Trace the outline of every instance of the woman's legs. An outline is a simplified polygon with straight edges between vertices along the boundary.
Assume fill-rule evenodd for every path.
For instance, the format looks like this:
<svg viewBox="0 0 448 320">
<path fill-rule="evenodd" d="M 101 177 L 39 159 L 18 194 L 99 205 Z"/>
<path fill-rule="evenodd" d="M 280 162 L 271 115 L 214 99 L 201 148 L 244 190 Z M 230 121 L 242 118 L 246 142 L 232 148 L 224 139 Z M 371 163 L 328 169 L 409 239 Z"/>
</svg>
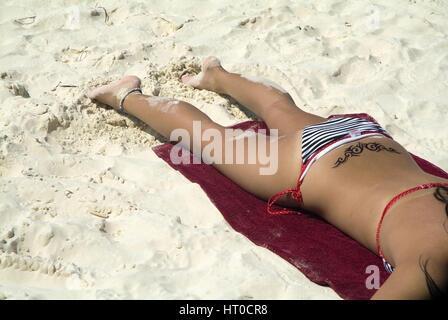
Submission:
<svg viewBox="0 0 448 320">
<path fill-rule="evenodd" d="M 127 96 L 123 104 L 125 112 L 138 118 L 169 139 L 174 130 L 183 130 L 188 133 L 189 141 L 181 142 L 192 149 L 194 144 L 195 128 L 200 126 L 199 137 L 200 147 L 198 148 L 201 152 L 216 140 L 221 140 L 221 147 L 217 147 L 209 154 L 216 157 L 221 155 L 218 160 L 211 164 L 217 169 L 244 189 L 262 199 L 266 200 L 275 193 L 295 186 L 297 180 L 300 157 L 298 150 L 297 134 L 279 139 L 262 135 L 239 135 L 240 139 L 230 134 L 226 139 L 226 128 L 212 121 L 208 116 L 192 105 L 186 102 L 174 99 L 144 95 L 134 92 Z M 88 97 L 106 104 L 118 110 L 121 97 L 131 89 L 140 86 L 140 80 L 134 76 L 127 76 L 120 80 L 107 85 L 93 89 L 88 93 Z M 269 163 L 263 162 L 256 151 L 255 160 L 252 164 L 249 160 L 250 153 L 255 151 L 265 139 L 266 148 L 265 159 L 270 159 Z M 219 135 L 219 139 L 212 137 L 209 141 L 200 138 L 207 132 Z M 296 205 L 295 200 L 287 199 L 282 202 L 286 205 Z M 267 170 L 269 174 L 260 174 L 260 170 L 270 167 L 274 170 Z M 230 161 L 225 161 L 230 149 L 232 155 Z M 237 155 L 243 155 L 241 162 L 236 161 Z M 231 149 L 226 148 L 226 141 L 231 142 Z M 173 141 L 178 141 L 177 137 L 173 137 Z M 251 146 L 256 146 L 255 150 L 251 150 Z"/>
<path fill-rule="evenodd" d="M 215 146 L 214 151 L 209 154 L 216 157 L 218 153 L 221 162 L 216 160 L 212 165 L 243 188 L 255 195 L 266 200 L 276 192 L 295 187 L 299 173 L 301 157 L 299 136 L 295 132 L 305 125 L 320 122 L 322 118 L 305 113 L 296 107 L 289 96 L 281 91 L 227 72 L 219 66 L 211 67 L 205 63 L 201 75 L 194 77 L 183 77 L 183 81 L 197 87 L 226 93 L 231 95 L 260 116 L 270 128 L 280 128 L 280 135 L 287 135 L 283 137 L 267 137 L 263 135 L 254 135 L 225 138 L 227 133 L 225 128 L 214 122 L 205 114 L 187 102 L 166 98 L 143 95 L 135 92 L 126 97 L 123 105 L 125 112 L 138 118 L 169 139 L 175 129 L 185 130 L 189 136 L 188 144 L 182 140 L 183 145 L 193 146 L 195 142 L 194 138 L 195 128 L 200 124 L 200 137 L 207 133 L 217 133 L 221 138 L 221 147 Z M 120 99 L 129 89 L 140 86 L 140 80 L 133 76 L 128 76 L 117 82 L 91 90 L 88 94 L 89 97 L 109 105 L 118 111 Z M 216 138 L 210 141 L 199 138 L 200 144 L 200 151 L 204 151 L 210 143 L 215 142 Z M 297 206 L 296 200 L 288 199 L 283 199 L 280 203 L 286 205 Z M 229 154 L 226 142 L 230 142 L 233 161 L 224 161 Z M 243 155 L 241 163 L 236 162 L 237 155 Z M 266 152 L 261 152 L 259 147 L 265 145 Z M 249 158 L 254 156 L 255 161 L 251 163 Z M 264 167 L 265 174 L 260 174 Z M 264 162 L 260 155 L 264 155 Z M 304 119 L 299 117 L 304 114 Z M 255 145 L 255 149 L 250 148 Z"/>
<path fill-rule="evenodd" d="M 140 119 L 165 137 L 169 139 L 172 131 L 179 128 L 185 129 L 192 133 L 194 121 L 200 121 L 202 129 L 211 128 L 218 128 L 222 126 L 215 123 L 204 113 L 187 102 L 181 101 L 174 99 L 147 95 L 134 92 L 126 97 L 123 104 L 123 108 L 125 112 Z M 131 89 L 140 87 L 140 80 L 134 76 L 127 76 L 120 80 L 105 86 L 99 87 L 92 90 L 88 93 L 88 97 L 106 104 L 118 111 L 121 98 Z"/>
<path fill-rule="evenodd" d="M 297 107 L 289 94 L 277 85 L 271 83 L 267 80 L 257 78 L 228 72 L 222 67 L 219 60 L 214 57 L 210 56 L 204 59 L 202 71 L 199 75 L 182 77 L 183 82 L 196 88 L 204 89 L 231 96 L 241 104 L 248 108 L 260 117 L 267 125 L 270 129 L 274 128 L 279 130 L 280 135 L 293 133 L 306 126 L 325 121 L 325 118 L 314 115 L 306 112 Z"/>
</svg>

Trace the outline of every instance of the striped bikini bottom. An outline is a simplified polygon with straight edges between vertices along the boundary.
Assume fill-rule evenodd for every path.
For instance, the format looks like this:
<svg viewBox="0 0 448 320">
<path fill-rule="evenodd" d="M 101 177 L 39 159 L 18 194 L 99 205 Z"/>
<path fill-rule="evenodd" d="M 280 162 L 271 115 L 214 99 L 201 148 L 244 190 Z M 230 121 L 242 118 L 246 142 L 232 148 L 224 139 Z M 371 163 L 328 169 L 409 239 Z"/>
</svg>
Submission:
<svg viewBox="0 0 448 320">
<path fill-rule="evenodd" d="M 351 118 L 345 117 L 343 118 L 332 118 L 324 122 L 318 124 L 305 127 L 302 134 L 302 156 L 301 173 L 295 189 L 290 189 L 274 194 L 268 201 L 268 206 L 267 211 L 271 214 L 283 214 L 296 213 L 298 212 L 283 208 L 274 211 L 273 206 L 284 194 L 291 194 L 292 198 L 298 201 L 302 207 L 303 201 L 300 189 L 301 184 L 306 174 L 314 162 L 330 151 L 344 144 L 371 136 L 384 136 L 392 139 L 390 135 L 378 124 L 364 119 L 353 117 Z M 381 251 L 379 251 L 387 271 L 392 272 L 392 267 L 385 259 Z"/>
<path fill-rule="evenodd" d="M 294 211 L 284 208 L 275 211 L 272 207 L 284 194 L 291 194 L 291 197 L 299 202 L 302 207 L 303 201 L 301 194 L 300 187 L 305 176 L 312 164 L 321 157 L 330 151 L 344 144 L 371 136 L 383 136 L 392 139 L 390 135 L 377 123 L 354 117 L 345 117 L 343 118 L 334 118 L 318 124 L 304 127 L 302 137 L 302 156 L 301 173 L 295 189 L 290 189 L 277 193 L 270 198 L 268 202 L 268 212 L 271 214 L 279 214 L 298 213 Z M 386 206 L 382 214 L 377 228 L 376 239 L 378 253 L 382 258 L 385 269 L 389 272 L 393 272 L 393 266 L 387 262 L 381 250 L 379 240 L 379 235 L 382 222 L 387 212 L 396 201 L 408 194 L 419 190 L 441 186 L 448 186 L 448 183 L 439 183 L 435 182 L 421 185 L 404 191 L 393 198 Z"/>
<path fill-rule="evenodd" d="M 291 194 L 291 197 L 296 200 L 302 205 L 303 203 L 300 188 L 303 179 L 314 162 L 332 150 L 344 144 L 371 136 L 383 136 L 392 139 L 390 135 L 378 124 L 367 120 L 355 117 L 345 117 L 341 118 L 332 118 L 324 122 L 304 127 L 302 135 L 302 156 L 301 173 L 295 189 L 290 189 L 274 194 L 268 201 L 268 206 L 267 211 L 271 214 L 279 214 L 298 213 L 285 208 L 278 210 L 273 210 L 273 206 L 284 194 Z"/>
</svg>

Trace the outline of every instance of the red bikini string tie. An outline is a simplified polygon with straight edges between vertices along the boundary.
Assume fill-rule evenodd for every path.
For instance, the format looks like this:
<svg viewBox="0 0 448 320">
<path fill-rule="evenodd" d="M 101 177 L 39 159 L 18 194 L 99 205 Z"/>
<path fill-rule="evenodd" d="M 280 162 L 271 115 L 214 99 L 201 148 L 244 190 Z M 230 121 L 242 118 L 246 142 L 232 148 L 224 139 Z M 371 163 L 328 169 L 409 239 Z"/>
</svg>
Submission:
<svg viewBox="0 0 448 320">
<path fill-rule="evenodd" d="M 384 209 L 379 222 L 376 234 L 376 239 L 377 249 L 380 256 L 386 261 L 386 260 L 381 250 L 379 242 L 379 235 L 382 223 L 385 216 L 390 207 L 397 201 L 403 197 L 413 192 L 424 189 L 427 189 L 439 186 L 448 186 L 448 183 L 430 183 L 428 184 L 423 184 L 419 186 L 404 191 L 396 196 L 391 200 L 389 202 Z"/>
<path fill-rule="evenodd" d="M 282 196 L 286 194 L 291 194 L 291 198 L 298 201 L 300 203 L 302 202 L 302 198 L 301 193 L 299 189 L 289 189 L 275 194 L 269 198 L 268 202 L 268 206 L 267 210 L 269 214 L 277 215 L 282 214 L 300 214 L 300 212 L 292 210 L 285 208 L 283 208 L 279 210 L 273 210 L 272 207 L 281 197 Z"/>
</svg>

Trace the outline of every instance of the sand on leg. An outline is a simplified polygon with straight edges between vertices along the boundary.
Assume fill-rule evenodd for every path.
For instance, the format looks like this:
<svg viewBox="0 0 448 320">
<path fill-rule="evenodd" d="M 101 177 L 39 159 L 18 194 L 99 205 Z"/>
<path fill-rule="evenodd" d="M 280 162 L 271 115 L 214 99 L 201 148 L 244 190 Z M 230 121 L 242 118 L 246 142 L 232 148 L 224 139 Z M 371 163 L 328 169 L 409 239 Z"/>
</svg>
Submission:
<svg viewBox="0 0 448 320">
<path fill-rule="evenodd" d="M 155 130 L 170 140 L 179 142 L 194 152 L 193 146 L 197 145 L 201 156 L 206 161 L 247 191 L 265 200 L 275 193 L 295 186 L 299 172 L 300 153 L 298 149 L 298 135 L 291 135 L 284 137 L 272 136 L 272 137 L 261 134 L 237 132 L 231 132 L 226 128 L 214 122 L 204 113 L 189 103 L 176 99 L 152 96 L 134 92 L 127 96 L 123 103 L 123 107 L 125 112 L 142 120 Z M 121 99 L 130 89 L 141 86 L 138 78 L 134 76 L 128 76 L 117 82 L 91 90 L 88 94 L 90 98 L 107 104 L 118 110 Z M 287 199 L 281 202 L 292 207 L 296 204 L 292 199 Z M 176 134 L 182 131 L 187 133 L 187 142 Z M 232 156 L 228 157 L 230 151 Z"/>
<path fill-rule="evenodd" d="M 275 128 L 279 130 L 280 134 L 291 134 L 304 127 L 310 125 L 325 121 L 325 118 L 306 112 L 297 107 L 292 98 L 284 89 L 268 80 L 243 75 L 226 71 L 216 57 L 210 56 L 203 60 L 202 70 L 198 75 L 192 76 L 184 76 L 180 79 L 185 83 L 199 89 L 204 89 L 231 96 L 244 106 L 248 108 L 260 117 L 267 125 L 271 129 Z"/>
</svg>

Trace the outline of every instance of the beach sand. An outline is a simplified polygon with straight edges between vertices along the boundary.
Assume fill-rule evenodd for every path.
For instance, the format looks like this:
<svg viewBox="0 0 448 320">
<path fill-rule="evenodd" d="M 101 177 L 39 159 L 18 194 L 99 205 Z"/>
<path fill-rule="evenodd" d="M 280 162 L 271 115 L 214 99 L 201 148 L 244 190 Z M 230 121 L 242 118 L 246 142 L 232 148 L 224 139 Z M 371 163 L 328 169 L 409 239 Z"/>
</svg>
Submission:
<svg viewBox="0 0 448 320">
<path fill-rule="evenodd" d="M 270 79 L 289 92 L 299 107 L 322 116 L 338 113 L 366 112 L 374 117 L 408 150 L 448 171 L 448 5 L 442 1 L 405 0 L 389 1 L 217 1 L 181 0 L 169 1 L 50 1 L 3 1 L 0 5 L 0 299 L 340 299 L 333 290 L 312 283 L 292 265 L 264 248 L 258 247 L 230 227 L 197 184 L 193 184 L 156 156 L 150 147 L 163 143 L 163 139 L 143 123 L 130 120 L 111 109 L 96 105 L 85 96 L 88 88 L 132 74 L 139 76 L 145 93 L 185 100 L 195 105 L 220 124 L 227 125 L 250 119 L 234 103 L 214 93 L 190 88 L 177 80 L 183 72 L 198 73 L 202 57 L 213 55 L 219 57 L 225 69 L 251 76 Z"/>
</svg>

